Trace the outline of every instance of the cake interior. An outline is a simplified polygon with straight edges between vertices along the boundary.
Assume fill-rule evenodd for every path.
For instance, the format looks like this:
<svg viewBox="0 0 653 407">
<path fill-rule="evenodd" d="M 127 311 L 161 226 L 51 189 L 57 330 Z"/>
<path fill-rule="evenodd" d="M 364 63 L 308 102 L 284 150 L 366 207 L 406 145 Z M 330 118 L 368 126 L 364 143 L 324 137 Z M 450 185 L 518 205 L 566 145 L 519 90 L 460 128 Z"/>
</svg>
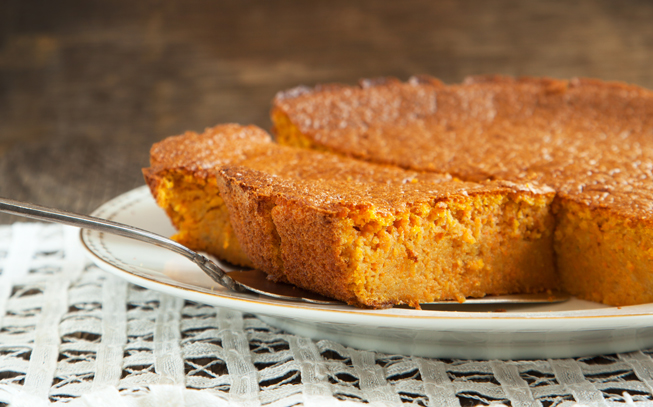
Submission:
<svg viewBox="0 0 653 407">
<path fill-rule="evenodd" d="M 552 246 L 553 219 L 549 211 L 550 196 L 529 196 L 510 194 L 487 194 L 452 200 L 418 204 L 402 212 L 388 214 L 369 208 L 349 213 L 342 230 L 343 248 L 341 255 L 348 268 L 352 289 L 360 303 L 377 305 L 403 303 L 418 308 L 420 303 L 446 299 L 462 302 L 467 297 L 480 297 L 490 294 L 502 294 L 522 292 L 537 292 L 557 287 L 558 279 L 554 270 Z"/>
<path fill-rule="evenodd" d="M 558 197 L 555 201 L 553 209 L 556 217 L 556 226 L 554 244 L 557 260 L 557 266 L 561 276 L 562 285 L 569 293 L 584 299 L 619 306 L 648 303 L 653 302 L 653 241 L 653 229 L 648 223 L 634 222 L 628 218 L 616 215 L 607 209 L 591 208 L 570 199 Z"/>
<path fill-rule="evenodd" d="M 171 237 L 175 241 L 194 250 L 207 252 L 236 265 L 248 267 L 253 267 L 252 263 L 242 250 L 239 242 L 233 231 L 226 206 L 219 192 L 214 176 L 206 177 L 199 177 L 192 173 L 182 170 L 171 170 L 160 176 L 155 195 L 158 205 L 165 209 L 172 223 L 177 230 L 176 234 Z"/>
</svg>

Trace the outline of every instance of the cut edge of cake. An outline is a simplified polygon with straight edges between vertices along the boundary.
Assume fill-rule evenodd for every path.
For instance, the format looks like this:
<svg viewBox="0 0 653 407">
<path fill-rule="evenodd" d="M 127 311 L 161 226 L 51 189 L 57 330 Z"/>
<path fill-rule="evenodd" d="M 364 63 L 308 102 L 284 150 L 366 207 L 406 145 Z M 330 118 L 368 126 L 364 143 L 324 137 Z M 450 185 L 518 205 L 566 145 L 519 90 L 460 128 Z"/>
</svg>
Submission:
<svg viewBox="0 0 653 407">
<path fill-rule="evenodd" d="M 231 215 L 232 224 L 236 234 L 255 265 L 272 276 L 353 305 L 376 308 L 405 304 L 418 308 L 420 303 L 442 300 L 464 301 L 465 297 L 481 297 L 486 295 L 553 290 L 559 285 L 553 262 L 553 218 L 550 212 L 553 190 L 516 189 L 514 185 L 494 184 L 482 191 L 416 202 L 401 210 L 389 213 L 368 203 L 341 202 L 328 208 L 306 204 L 305 198 L 293 188 L 288 193 L 288 181 L 246 168 L 236 166 L 221 168 L 217 183 Z M 302 182 L 289 182 L 295 188 Z"/>
</svg>

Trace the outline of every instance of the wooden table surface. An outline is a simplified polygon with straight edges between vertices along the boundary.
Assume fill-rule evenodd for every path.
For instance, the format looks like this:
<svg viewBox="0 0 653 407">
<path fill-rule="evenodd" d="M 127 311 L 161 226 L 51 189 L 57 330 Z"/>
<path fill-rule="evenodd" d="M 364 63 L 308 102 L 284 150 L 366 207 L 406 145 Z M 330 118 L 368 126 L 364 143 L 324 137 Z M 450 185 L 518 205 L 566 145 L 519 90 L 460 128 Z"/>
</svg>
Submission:
<svg viewBox="0 0 653 407">
<path fill-rule="evenodd" d="M 645 0 L 561 1 L 477 0 L 329 1 L 170 1 L 0 0 L 0 195 L 86 213 L 112 197 L 143 184 L 140 168 L 147 165 L 149 146 L 164 137 L 225 122 L 252 123 L 269 129 L 269 103 L 277 91 L 298 85 L 325 82 L 355 83 L 362 77 L 395 76 L 406 80 L 410 75 L 426 73 L 448 82 L 460 82 L 466 75 L 489 73 L 567 78 L 581 76 L 623 81 L 653 88 L 653 2 Z M 18 218 L 1 215 L 0 223 L 12 222 Z"/>
</svg>

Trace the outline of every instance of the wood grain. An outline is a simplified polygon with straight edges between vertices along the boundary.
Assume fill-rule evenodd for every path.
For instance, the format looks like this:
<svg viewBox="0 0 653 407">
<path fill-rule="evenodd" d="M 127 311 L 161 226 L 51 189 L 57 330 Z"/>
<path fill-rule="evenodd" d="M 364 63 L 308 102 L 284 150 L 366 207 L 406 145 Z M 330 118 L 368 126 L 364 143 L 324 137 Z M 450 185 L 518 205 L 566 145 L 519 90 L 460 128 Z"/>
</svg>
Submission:
<svg viewBox="0 0 653 407">
<path fill-rule="evenodd" d="M 64 1 L 5 0 L 0 4 L 0 195 L 86 213 L 111 198 L 143 183 L 139 168 L 146 166 L 149 148 L 153 142 L 188 129 L 198 130 L 222 122 L 254 123 L 268 129 L 270 101 L 276 92 L 296 85 L 323 82 L 355 83 L 360 77 L 396 76 L 402 79 L 423 72 L 454 83 L 471 74 L 494 73 L 566 78 L 580 76 L 626 81 L 653 89 L 653 3 L 644 0 L 618 1 L 440 1 L 416 0 L 400 1 L 214 1 Z M 17 220 L 2 214 L 0 224 Z"/>
</svg>

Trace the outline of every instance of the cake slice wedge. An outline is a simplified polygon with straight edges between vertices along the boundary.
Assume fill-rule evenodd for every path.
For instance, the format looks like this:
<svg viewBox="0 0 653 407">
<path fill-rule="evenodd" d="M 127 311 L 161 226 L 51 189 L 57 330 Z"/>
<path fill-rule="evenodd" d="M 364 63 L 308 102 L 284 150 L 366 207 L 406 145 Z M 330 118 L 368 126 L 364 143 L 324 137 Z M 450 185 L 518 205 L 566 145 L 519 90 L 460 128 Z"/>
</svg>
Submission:
<svg viewBox="0 0 653 407">
<path fill-rule="evenodd" d="M 231 125 L 214 127 L 201 134 L 191 133 L 166 140 L 153 148 L 152 166 L 144 172 L 158 203 L 165 207 L 186 241 L 196 242 L 229 230 L 230 237 L 204 249 L 226 259 L 239 258 L 267 273 L 271 279 L 290 283 L 357 306 L 377 308 L 400 304 L 418 307 L 420 303 L 444 299 L 463 301 L 467 297 L 524 292 L 535 292 L 557 288 L 558 279 L 553 262 L 553 216 L 550 212 L 553 190 L 505 182 L 464 183 L 447 175 L 409 171 L 396 167 L 369 163 L 328 153 L 275 144 L 260 129 Z M 200 157 L 190 151 L 203 152 Z"/>
<path fill-rule="evenodd" d="M 206 252 L 240 266 L 254 266 L 241 249 L 238 241 L 232 230 L 227 210 L 218 190 L 214 171 L 224 165 L 242 162 L 250 155 L 256 155 L 266 150 L 271 142 L 270 136 L 258 127 L 226 124 L 207 129 L 202 133 L 189 131 L 181 135 L 170 137 L 153 145 L 150 152 L 150 167 L 143 169 L 143 175 L 158 205 L 163 208 L 178 232 L 171 238 L 193 250 Z"/>
</svg>

